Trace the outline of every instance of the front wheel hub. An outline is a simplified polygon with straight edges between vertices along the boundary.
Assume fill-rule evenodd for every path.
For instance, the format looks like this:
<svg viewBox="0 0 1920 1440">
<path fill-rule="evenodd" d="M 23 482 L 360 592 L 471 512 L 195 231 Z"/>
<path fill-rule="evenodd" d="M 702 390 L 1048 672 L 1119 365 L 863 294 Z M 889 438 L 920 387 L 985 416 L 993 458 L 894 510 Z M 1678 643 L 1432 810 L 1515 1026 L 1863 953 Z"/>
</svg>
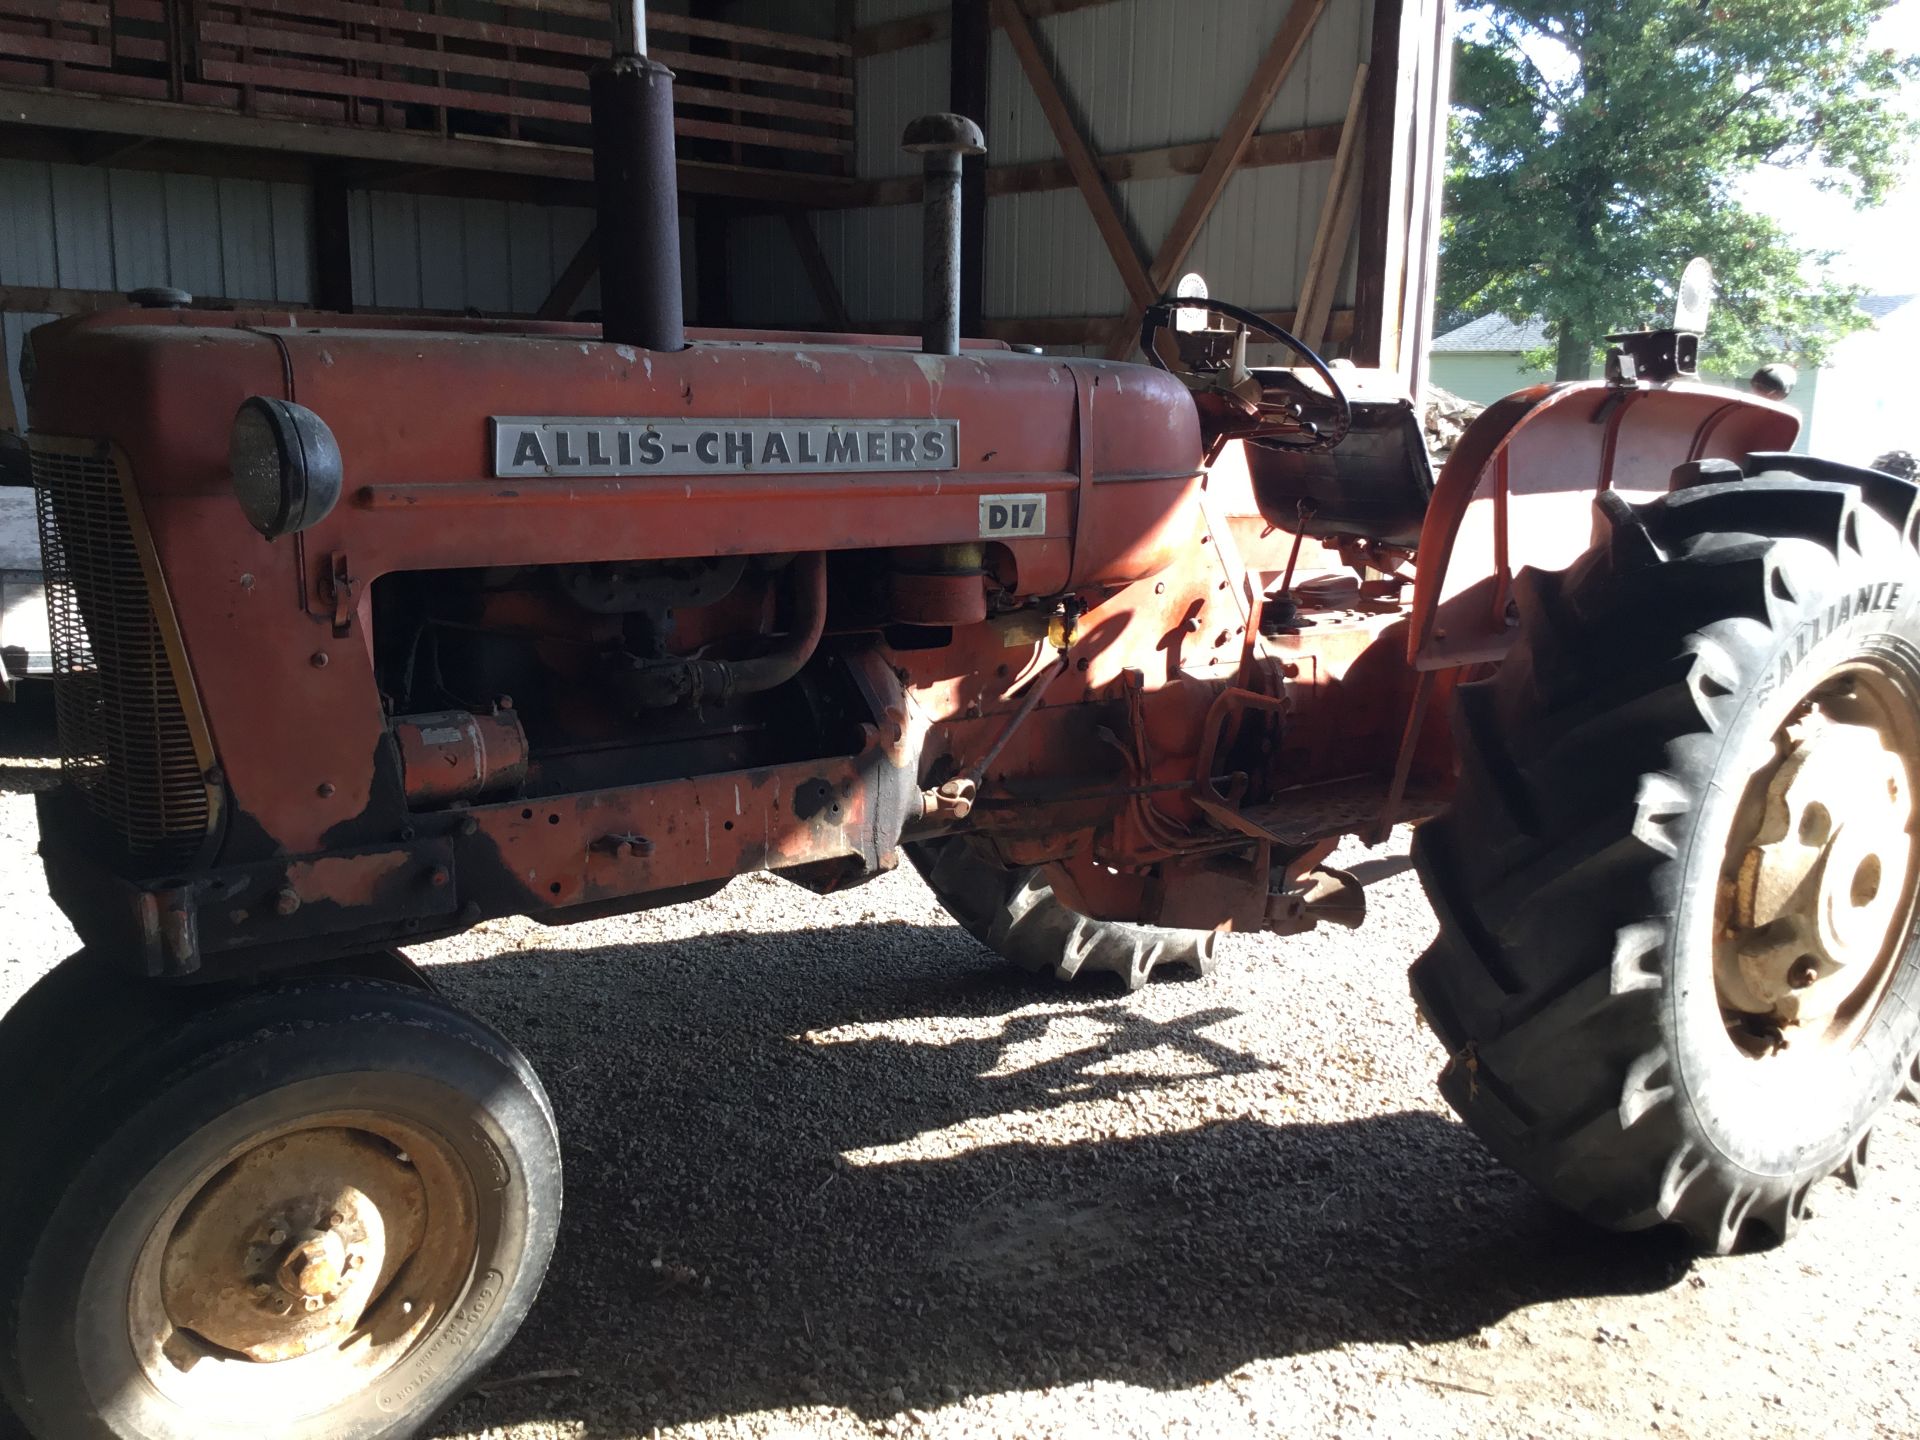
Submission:
<svg viewBox="0 0 1920 1440">
<path fill-rule="evenodd" d="M 261 1362 L 287 1360 L 338 1344 L 352 1334 L 375 1298 L 422 1242 L 428 1201 L 420 1175 L 390 1147 L 357 1129 L 326 1126 L 285 1135 L 256 1146 L 231 1163 L 198 1194 L 172 1233 L 162 1258 L 161 1295 L 170 1322 L 221 1349 Z"/>
<path fill-rule="evenodd" d="M 1773 1055 L 1806 1038 L 1836 1041 L 1867 1011 L 1890 970 L 1908 916 L 1914 810 L 1907 766 L 1893 747 L 1863 680 L 1852 676 L 1814 693 L 1774 736 L 1770 756 L 1755 777 L 1730 848 L 1731 872 L 1723 887 L 1714 976 L 1731 1037 L 1750 1054 Z"/>
</svg>

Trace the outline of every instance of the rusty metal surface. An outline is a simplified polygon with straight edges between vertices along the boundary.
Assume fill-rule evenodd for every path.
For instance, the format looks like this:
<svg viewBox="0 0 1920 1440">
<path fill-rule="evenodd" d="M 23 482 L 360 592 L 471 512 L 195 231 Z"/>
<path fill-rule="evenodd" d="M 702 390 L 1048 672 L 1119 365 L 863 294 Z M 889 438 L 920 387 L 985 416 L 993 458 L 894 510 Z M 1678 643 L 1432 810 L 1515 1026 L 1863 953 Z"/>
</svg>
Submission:
<svg viewBox="0 0 1920 1440">
<path fill-rule="evenodd" d="M 376 825 L 376 776 L 366 763 L 386 731 L 369 665 L 370 593 L 388 571 L 963 543 L 980 539 L 980 497 L 1014 491 L 1052 496 L 1043 534 L 995 542 L 1015 594 L 1056 593 L 1072 563 L 1086 584 L 1132 579 L 1172 563 L 1198 473 L 1198 424 L 1180 385 L 1136 367 L 969 350 L 950 358 L 846 346 L 698 345 L 675 355 L 648 354 L 536 326 L 509 341 L 484 329 L 291 324 L 287 315 L 169 316 L 164 324 L 110 314 L 61 323 L 40 333 L 33 424 L 46 434 L 111 434 L 132 456 L 233 803 L 282 851 L 312 852 L 346 821 Z M 719 422 L 736 415 L 939 415 L 959 422 L 962 469 L 943 473 L 492 480 L 484 417 L 528 413 L 654 415 Z M 347 473 L 347 496 L 331 517 L 290 543 L 268 544 L 250 530 L 228 494 L 224 442 L 233 409 L 254 393 L 295 397 L 334 427 Z M 1081 391 L 1096 422 L 1083 446 L 1076 425 Z M 1097 504 L 1075 516 L 1085 467 Z M 306 595 L 299 618 L 286 613 L 288 593 Z M 290 749 L 268 739 L 292 732 L 306 742 Z M 321 784 L 335 787 L 327 806 L 312 803 Z M 346 634 L 333 633 L 343 595 Z"/>
<path fill-rule="evenodd" d="M 476 1187 L 493 1177 L 473 1174 L 446 1137 L 384 1110 L 350 1109 L 317 1112 L 244 1138 L 183 1183 L 177 1193 L 153 1196 L 157 1220 L 136 1255 L 125 1309 L 126 1340 L 146 1382 L 191 1413 L 240 1413 L 266 1398 L 286 1417 L 311 1416 L 344 1404 L 444 1332 L 472 1281 L 479 1234 Z"/>
<path fill-rule="evenodd" d="M 406 795 L 411 803 L 431 806 L 477 797 L 490 792 L 517 787 L 527 777 L 528 743 L 524 728 L 511 708 L 497 708 L 488 715 L 456 710 L 395 718 L 389 726 L 399 750 Z"/>
<path fill-rule="evenodd" d="M 162 1262 L 163 1300 L 171 1321 L 213 1344 L 263 1363 L 289 1359 L 344 1341 L 357 1327 L 368 1306 L 418 1250 L 427 1220 L 427 1193 L 417 1172 L 369 1134 L 340 1126 L 298 1131 L 259 1145 L 227 1167 L 195 1197 L 168 1240 Z"/>
<path fill-rule="evenodd" d="M 1912 916 L 1914 791 L 1898 736 L 1873 723 L 1876 707 L 1861 703 L 1861 690 L 1873 684 L 1863 676 L 1840 682 L 1799 706 L 1773 739 L 1730 842 L 1727 875 L 1718 904 L 1714 973 L 1720 1004 L 1735 1044 L 1759 1057 L 1847 1044 L 1867 1017 L 1889 974 Z"/>
<path fill-rule="evenodd" d="M 1490 405 L 1470 426 L 1438 477 L 1418 546 L 1419 562 L 1407 640 L 1409 658 L 1425 669 L 1497 660 L 1511 643 L 1502 582 L 1520 565 L 1561 569 L 1585 550 L 1591 531 L 1588 510 L 1593 494 L 1606 487 L 1643 499 L 1667 492 L 1674 467 L 1695 460 L 1790 448 L 1801 422 L 1792 407 L 1686 381 L 1624 392 L 1603 382 L 1534 386 Z M 1440 620 L 1441 603 L 1491 578 L 1483 603 L 1468 602 Z"/>
<path fill-rule="evenodd" d="M 826 889 L 891 868 L 903 836 L 980 829 L 1012 863 L 1059 865 L 1058 881 L 1098 917 L 1246 927 L 1264 921 L 1267 871 L 1320 840 L 1321 826 L 1261 821 L 1281 792 L 1329 774 L 1385 774 L 1412 686 L 1392 583 L 1364 596 L 1300 581 L 1296 623 L 1263 637 L 1260 590 L 1294 548 L 1286 533 L 1251 529 L 1245 461 L 1203 482 L 1194 407 L 1177 381 L 1139 367 L 968 350 L 956 357 L 779 341 L 647 354 L 552 327 L 301 325 L 265 315 L 142 324 L 106 315 L 41 332 L 34 418 L 43 429 L 108 432 L 133 456 L 215 746 L 231 818 L 219 857 L 187 875 L 123 894 L 103 885 L 57 822 L 49 826 L 49 874 L 101 935 L 136 930 L 150 970 L 188 974 L 214 956 L 296 959 L 454 930 L 489 915 L 524 912 L 561 922 L 771 869 Z M 720 426 L 733 415 L 936 417 L 959 424 L 954 471 L 493 479 L 486 418 L 492 415 L 659 415 Z M 375 629 L 387 578 L 418 588 L 441 571 L 490 577 L 448 624 L 517 637 L 559 690 L 515 706 L 441 682 L 390 721 Z M 230 497 L 218 440 L 238 400 L 253 392 L 294 396 L 333 424 L 347 468 L 347 499 L 317 527 L 275 544 L 254 535 Z M 634 571 L 683 556 L 737 558 L 709 595 L 626 590 L 579 614 L 563 585 L 511 582 L 542 567 L 621 562 Z M 663 709 L 642 693 L 652 675 L 741 673 L 758 665 L 818 730 L 808 741 L 747 741 L 790 722 L 724 708 L 742 686 L 679 687 Z M 708 763 L 600 784 L 639 761 L 619 748 L 706 724 L 743 738 Z M 983 495 L 1044 496 L 1037 533 L 983 540 Z M 1423 796 L 1446 781 L 1445 726 L 1432 727 L 1411 769 Z M 626 616 L 680 611 L 673 646 L 633 643 Z M 545 750 L 529 704 L 576 725 L 572 760 Z M 631 669 L 622 684 L 591 668 L 610 653 Z M 128 398 L 104 408 L 91 398 L 109 380 Z M 596 684 L 605 713 L 581 708 Z"/>
<path fill-rule="evenodd" d="M 984 576 L 980 570 L 953 572 L 899 570 L 892 571 L 888 584 L 891 609 L 901 623 L 931 626 L 977 624 L 987 619 L 988 609 Z"/>
<path fill-rule="evenodd" d="M 1378 818 L 1387 800 L 1390 781 L 1371 775 L 1339 780 L 1279 792 L 1269 803 L 1249 809 L 1248 818 L 1272 834 L 1281 844 L 1300 845 L 1363 831 Z M 1445 807 L 1444 793 L 1420 793 L 1404 797 L 1396 812 L 1402 822 L 1429 818 Z"/>
</svg>

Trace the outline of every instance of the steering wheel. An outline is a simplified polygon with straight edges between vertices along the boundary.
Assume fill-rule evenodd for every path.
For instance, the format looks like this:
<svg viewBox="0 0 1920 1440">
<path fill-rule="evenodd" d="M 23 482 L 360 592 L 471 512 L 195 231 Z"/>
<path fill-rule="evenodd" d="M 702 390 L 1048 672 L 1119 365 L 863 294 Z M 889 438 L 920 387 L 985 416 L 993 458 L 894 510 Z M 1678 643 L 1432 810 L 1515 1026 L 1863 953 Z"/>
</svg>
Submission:
<svg viewBox="0 0 1920 1440">
<path fill-rule="evenodd" d="M 1247 442 L 1278 450 L 1317 452 L 1333 449 L 1346 437 L 1352 425 L 1350 400 L 1324 359 L 1297 336 L 1249 309 L 1217 299 L 1168 297 L 1148 306 L 1143 314 L 1140 345 L 1150 364 L 1166 372 L 1169 368 L 1154 345 L 1159 333 L 1171 323 L 1174 312 L 1185 309 L 1199 309 L 1223 314 L 1249 328 L 1263 333 L 1294 351 L 1327 388 L 1333 412 L 1331 424 L 1314 428 L 1314 434 L 1303 444 L 1272 436 L 1247 436 Z"/>
</svg>

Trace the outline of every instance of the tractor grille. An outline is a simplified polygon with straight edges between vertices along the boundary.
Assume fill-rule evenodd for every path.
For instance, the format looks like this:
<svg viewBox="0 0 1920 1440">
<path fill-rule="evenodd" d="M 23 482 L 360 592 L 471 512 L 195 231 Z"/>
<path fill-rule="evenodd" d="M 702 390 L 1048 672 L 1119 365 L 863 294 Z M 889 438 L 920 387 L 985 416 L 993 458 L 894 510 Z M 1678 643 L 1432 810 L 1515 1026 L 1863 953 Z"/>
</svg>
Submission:
<svg viewBox="0 0 1920 1440">
<path fill-rule="evenodd" d="M 63 777 L 95 813 L 122 837 L 133 856 L 163 864 L 188 857 L 205 835 L 210 822 L 208 792 L 114 462 L 104 446 L 86 454 L 36 448 L 32 455 L 52 645 L 55 701 Z"/>
</svg>

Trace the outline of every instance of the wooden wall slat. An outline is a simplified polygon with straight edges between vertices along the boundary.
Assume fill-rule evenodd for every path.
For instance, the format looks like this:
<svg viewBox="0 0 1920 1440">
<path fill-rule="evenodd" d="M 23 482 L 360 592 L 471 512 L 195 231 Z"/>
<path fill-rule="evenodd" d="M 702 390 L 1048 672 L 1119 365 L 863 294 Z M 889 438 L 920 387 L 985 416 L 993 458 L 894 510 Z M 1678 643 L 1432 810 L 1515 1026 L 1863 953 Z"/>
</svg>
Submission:
<svg viewBox="0 0 1920 1440">
<path fill-rule="evenodd" d="M 588 76 L 609 49 L 604 0 L 508 0 L 456 14 L 357 0 L 0 0 L 0 83 L 90 95 L 172 99 L 179 103 L 388 131 L 583 146 L 589 126 Z M 855 129 L 848 44 L 719 21 L 656 14 L 653 28 L 665 35 L 715 43 L 716 53 L 654 49 L 654 56 L 689 79 L 676 88 L 676 129 L 687 140 L 729 147 L 738 165 L 742 146 L 814 157 L 807 173 L 845 175 Z M 552 30 L 537 28 L 544 15 L 596 21 Z"/>
</svg>

